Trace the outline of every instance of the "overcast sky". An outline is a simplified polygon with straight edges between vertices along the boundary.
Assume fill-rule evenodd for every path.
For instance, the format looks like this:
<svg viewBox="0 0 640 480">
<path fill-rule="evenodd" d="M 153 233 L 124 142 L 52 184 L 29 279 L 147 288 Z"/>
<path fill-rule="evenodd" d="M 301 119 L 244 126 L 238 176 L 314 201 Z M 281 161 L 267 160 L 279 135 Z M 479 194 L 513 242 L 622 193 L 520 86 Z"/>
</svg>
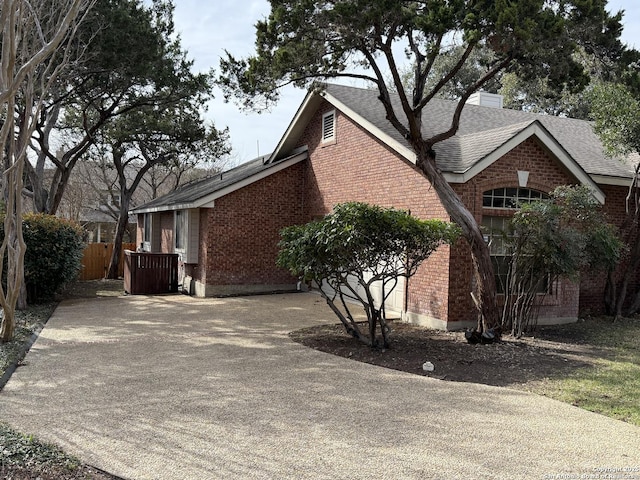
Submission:
<svg viewBox="0 0 640 480">
<path fill-rule="evenodd" d="M 253 53 L 255 34 L 254 24 L 269 14 L 269 3 L 265 0 L 217 0 L 213 1 L 191 0 L 175 0 L 175 26 L 181 37 L 183 47 L 195 63 L 194 68 L 199 71 L 207 71 L 211 68 L 219 69 L 219 60 L 225 49 L 238 58 Z M 245 113 L 232 103 L 225 104 L 220 92 L 216 92 L 216 97 L 209 107 L 208 116 L 213 119 L 218 128 L 229 126 L 233 151 L 232 155 L 238 164 L 272 151 L 283 134 L 305 95 L 305 91 L 291 87 L 284 90 L 279 104 L 268 113 Z M 636 0 L 609 0 L 609 11 L 625 10 L 623 41 L 640 49 L 640 2 Z"/>
</svg>

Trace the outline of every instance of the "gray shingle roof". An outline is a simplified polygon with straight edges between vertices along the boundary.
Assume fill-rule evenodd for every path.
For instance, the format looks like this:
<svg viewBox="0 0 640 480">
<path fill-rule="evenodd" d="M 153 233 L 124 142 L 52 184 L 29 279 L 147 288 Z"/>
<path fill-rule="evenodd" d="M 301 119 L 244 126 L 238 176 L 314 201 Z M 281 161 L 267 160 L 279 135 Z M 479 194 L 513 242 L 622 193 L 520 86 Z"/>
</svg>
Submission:
<svg viewBox="0 0 640 480">
<path fill-rule="evenodd" d="M 191 204 L 196 201 L 205 197 L 270 168 L 273 168 L 277 164 L 264 164 L 269 155 L 259 157 L 222 173 L 186 184 L 168 194 L 153 200 L 137 208 L 132 210 L 132 213 L 158 209 L 170 209 L 174 207 Z"/>
<path fill-rule="evenodd" d="M 588 174 L 605 176 L 630 178 L 631 167 L 621 159 L 607 158 L 599 139 L 593 131 L 591 123 L 586 121 L 531 113 L 507 109 L 502 109 L 471 105 L 466 105 L 463 110 L 459 129 L 456 135 L 438 144 L 434 147 L 439 168 L 446 172 L 464 172 L 516 134 L 537 120 L 543 125 L 568 153 Z M 409 149 L 409 143 L 397 132 L 386 118 L 384 109 L 376 91 L 333 84 L 327 84 L 326 92 L 370 122 L 381 131 Z M 449 128 L 457 102 L 434 98 L 423 111 L 423 134 L 426 139 Z M 393 97 L 397 111 L 401 111 L 398 97 Z"/>
<path fill-rule="evenodd" d="M 600 141 L 593 131 L 591 123 L 581 120 L 534 114 L 520 111 L 471 105 L 466 105 L 462 114 L 459 129 L 455 136 L 439 143 L 434 147 L 439 168 L 444 172 L 464 173 L 536 121 L 542 125 L 587 174 L 631 179 L 632 171 L 629 160 L 607 158 Z M 190 183 L 168 194 L 132 210 L 133 213 L 191 207 L 197 201 L 278 165 L 285 158 L 271 159 L 267 154 L 215 176 Z M 326 92 L 358 115 L 372 124 L 375 128 L 409 150 L 410 144 L 400 135 L 386 118 L 385 110 L 379 100 L 377 91 L 327 83 Z M 427 138 L 448 129 L 457 103 L 449 100 L 433 99 L 423 112 L 423 136 Z M 394 97 L 396 111 L 401 111 L 398 98 Z M 291 148 L 296 143 L 284 143 L 282 139 L 278 149 L 288 144 Z M 287 156 L 293 153 L 285 150 L 281 152 Z M 639 160 L 636 154 L 631 160 Z"/>
</svg>

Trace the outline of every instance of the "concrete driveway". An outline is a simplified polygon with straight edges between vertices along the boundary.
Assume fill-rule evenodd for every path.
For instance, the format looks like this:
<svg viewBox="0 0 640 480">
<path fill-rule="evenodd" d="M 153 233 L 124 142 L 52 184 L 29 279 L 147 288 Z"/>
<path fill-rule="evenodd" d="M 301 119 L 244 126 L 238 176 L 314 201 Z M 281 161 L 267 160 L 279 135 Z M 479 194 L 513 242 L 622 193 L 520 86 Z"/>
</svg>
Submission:
<svg viewBox="0 0 640 480">
<path fill-rule="evenodd" d="M 0 418 L 22 431 L 56 443 L 88 463 L 130 479 L 235 479 L 309 478 L 313 479 L 640 478 L 640 429 L 548 399 L 508 389 L 440 381 L 366 365 L 307 349 L 288 340 L 287 332 L 304 326 L 336 321 L 319 296 L 309 294 L 217 299 L 199 299 L 180 296 L 100 298 L 62 302 L 21 366 L 0 394 Z"/>
</svg>

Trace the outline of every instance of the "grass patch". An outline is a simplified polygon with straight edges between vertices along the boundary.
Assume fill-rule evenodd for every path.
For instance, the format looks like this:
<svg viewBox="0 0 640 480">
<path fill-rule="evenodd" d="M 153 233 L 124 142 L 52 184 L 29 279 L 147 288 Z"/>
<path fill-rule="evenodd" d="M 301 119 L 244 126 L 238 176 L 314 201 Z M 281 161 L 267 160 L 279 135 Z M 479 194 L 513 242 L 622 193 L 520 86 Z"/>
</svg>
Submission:
<svg viewBox="0 0 640 480">
<path fill-rule="evenodd" d="M 550 380 L 539 387 L 539 393 L 550 397 L 585 409 L 640 426 L 640 408 L 637 403 L 640 396 L 640 365 L 631 363 L 606 360 L 599 360 L 595 368 L 578 371 L 568 378 Z M 537 391 L 534 387 L 533 392 Z"/>
<path fill-rule="evenodd" d="M 602 356 L 596 359 L 593 367 L 577 369 L 568 376 L 548 379 L 532 387 L 531 391 L 595 412 L 640 426 L 640 347 L 640 319 L 622 319 L 615 322 L 605 318 L 587 319 L 575 324 L 546 328 L 543 333 L 560 338 L 564 337 L 569 342 L 587 344 L 602 349 Z"/>
</svg>

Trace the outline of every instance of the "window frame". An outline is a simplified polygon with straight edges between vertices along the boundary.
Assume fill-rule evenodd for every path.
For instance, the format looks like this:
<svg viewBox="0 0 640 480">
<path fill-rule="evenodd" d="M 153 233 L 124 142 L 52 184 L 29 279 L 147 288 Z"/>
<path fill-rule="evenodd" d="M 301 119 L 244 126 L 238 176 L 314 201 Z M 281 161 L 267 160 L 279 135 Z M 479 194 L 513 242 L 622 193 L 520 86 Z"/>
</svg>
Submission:
<svg viewBox="0 0 640 480">
<path fill-rule="evenodd" d="M 180 253 L 185 253 L 187 248 L 188 236 L 188 212 L 185 210 L 175 210 L 174 215 L 174 251 Z"/>
<path fill-rule="evenodd" d="M 521 205 L 536 200 L 541 200 L 548 199 L 549 195 L 541 191 L 525 187 L 499 187 L 491 190 L 484 191 L 482 195 L 482 204 L 483 208 L 487 208 L 514 211 L 519 209 Z"/>
<path fill-rule="evenodd" d="M 481 224 L 484 236 L 489 248 L 491 260 L 494 268 L 494 273 L 496 280 L 496 288 L 499 295 L 505 295 L 505 285 L 508 273 L 508 260 L 511 256 L 504 245 L 505 228 L 506 223 L 516 211 L 524 204 L 532 201 L 550 199 L 549 195 L 541 191 L 525 187 L 499 187 L 490 190 L 484 191 L 482 195 L 482 208 L 501 211 L 499 215 L 483 214 Z M 547 280 L 538 293 L 541 295 L 552 294 L 553 283 Z M 493 223 L 498 220 L 502 225 L 502 229 L 495 229 Z"/>
<path fill-rule="evenodd" d="M 143 236 L 142 240 L 144 251 L 151 251 L 152 238 L 153 218 L 151 213 L 145 213 L 143 216 Z"/>
</svg>

